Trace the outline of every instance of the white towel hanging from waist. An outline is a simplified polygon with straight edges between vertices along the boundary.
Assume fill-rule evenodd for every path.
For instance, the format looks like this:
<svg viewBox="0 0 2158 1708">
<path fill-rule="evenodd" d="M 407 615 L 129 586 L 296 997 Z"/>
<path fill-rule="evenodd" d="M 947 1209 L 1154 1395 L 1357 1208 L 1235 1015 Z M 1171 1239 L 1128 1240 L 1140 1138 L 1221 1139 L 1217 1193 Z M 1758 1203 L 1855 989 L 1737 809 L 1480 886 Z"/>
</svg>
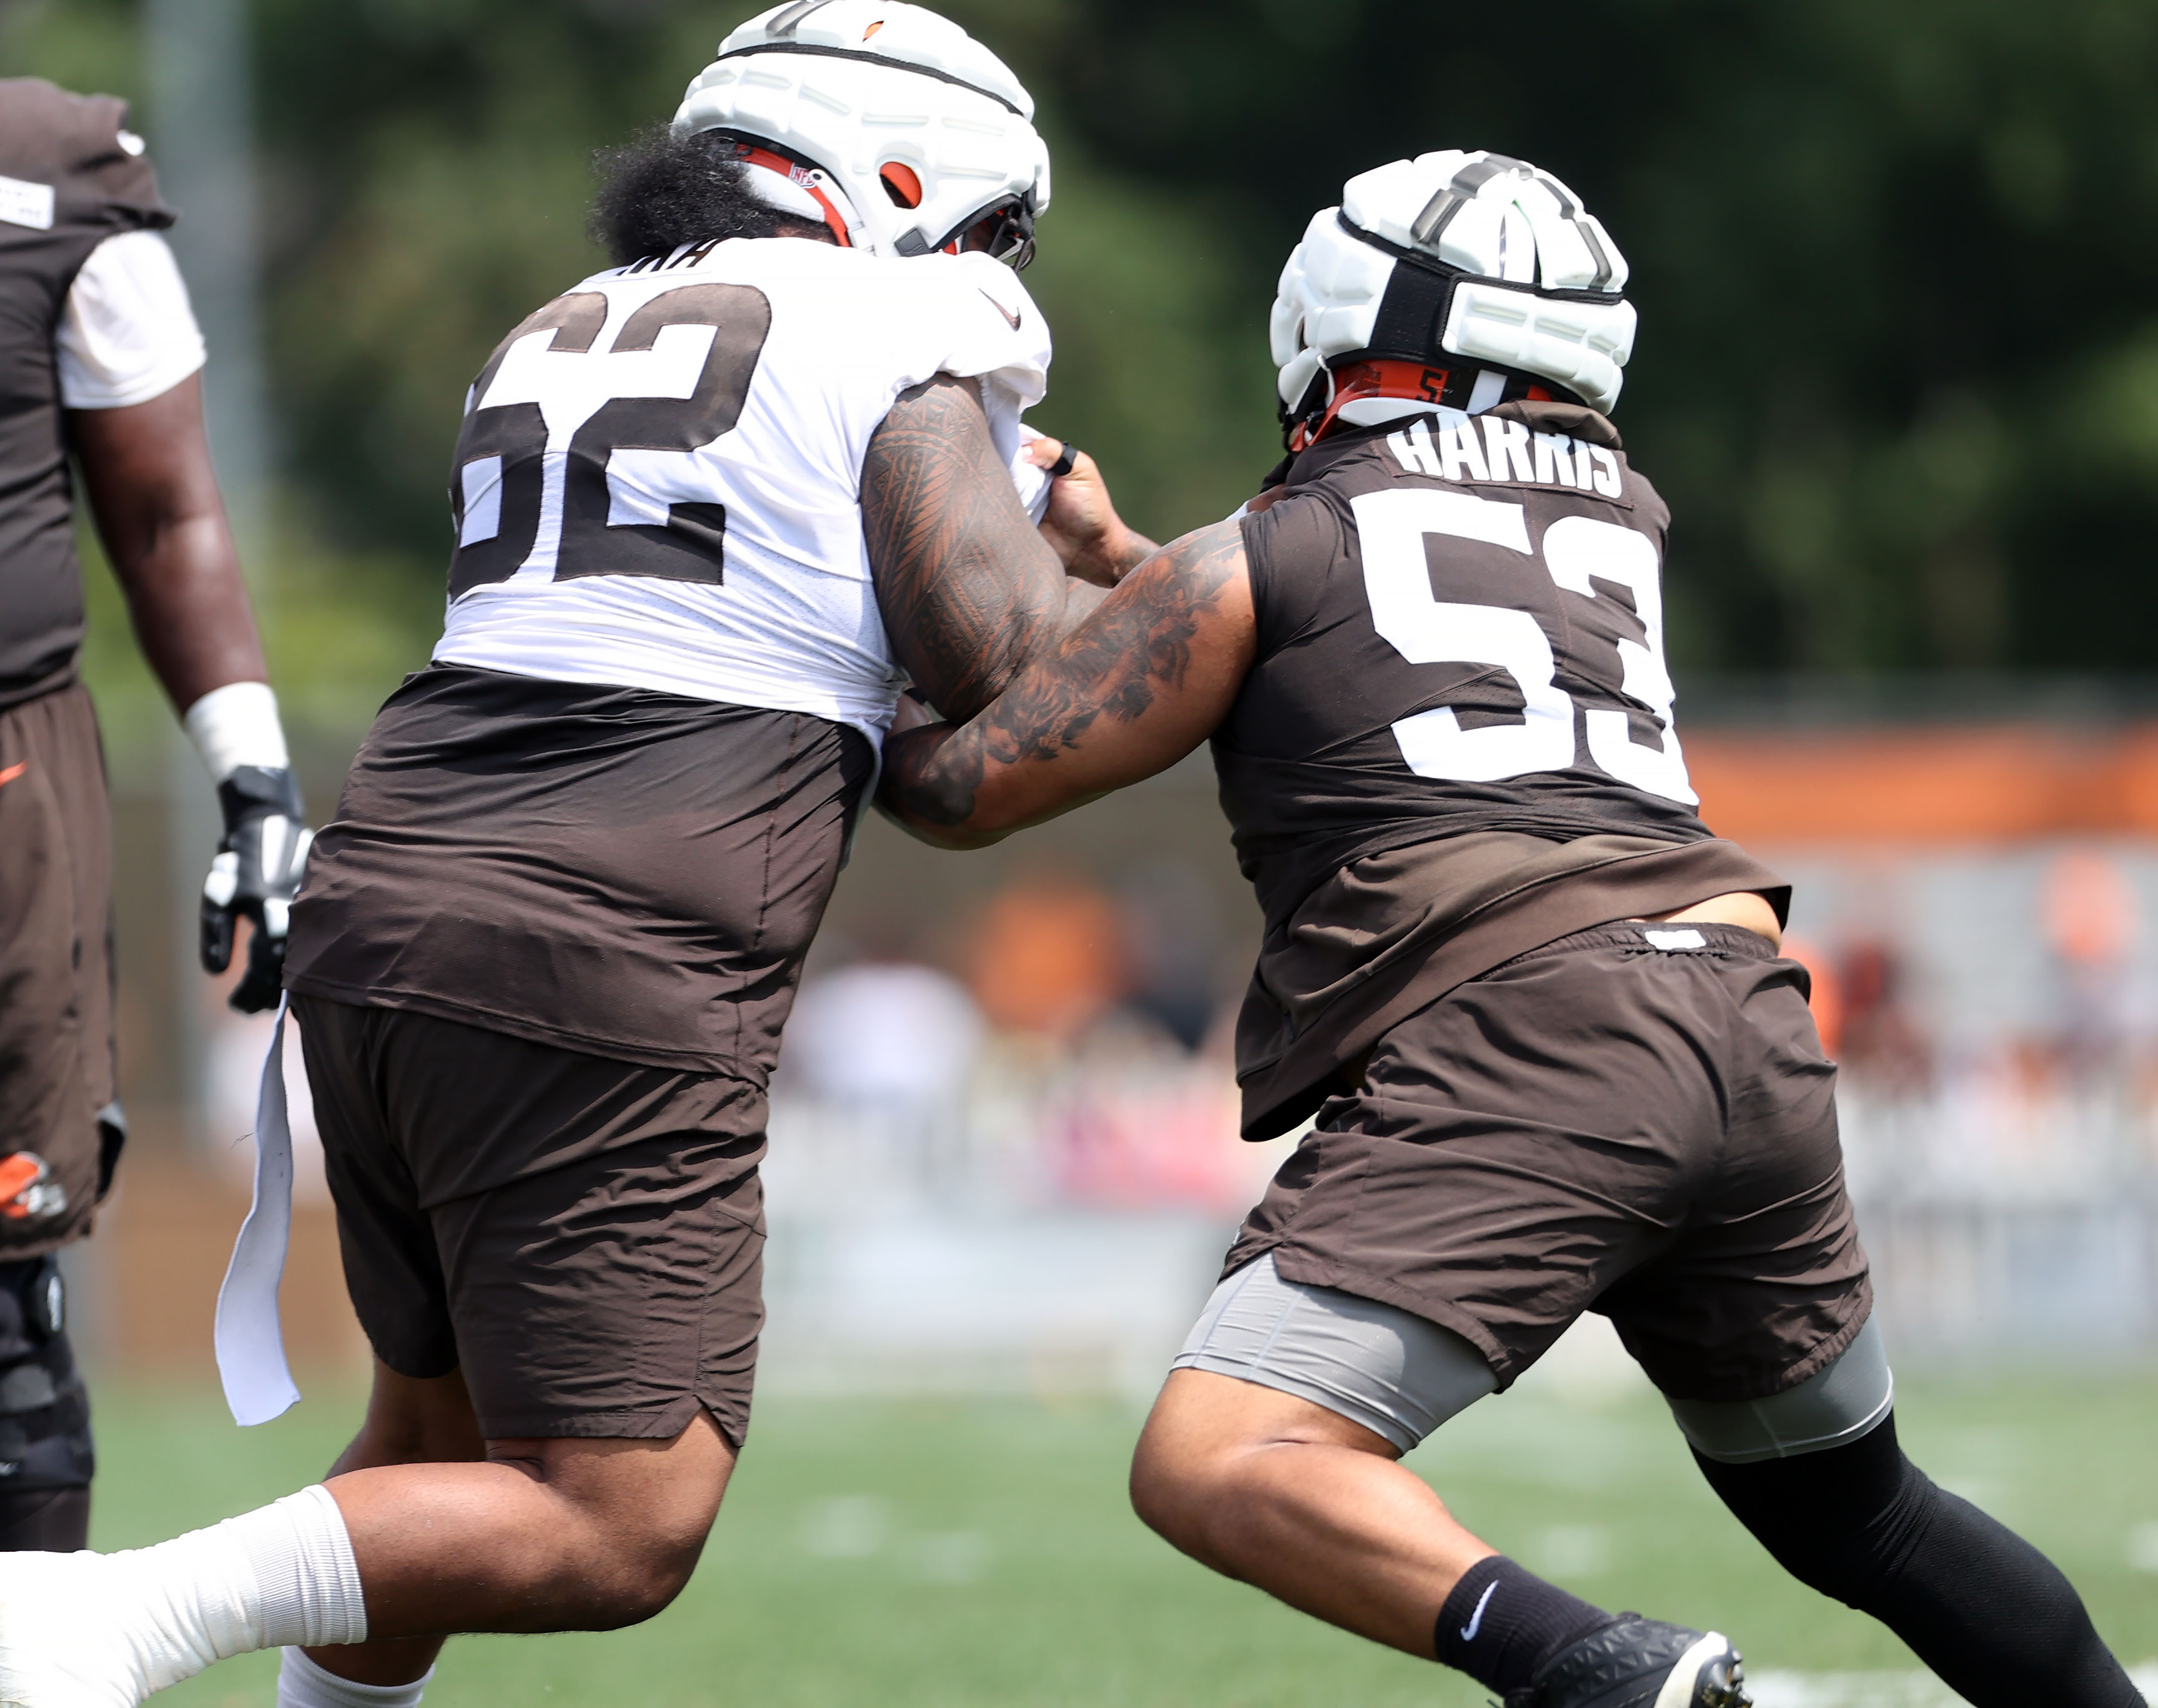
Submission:
<svg viewBox="0 0 2158 1708">
<path fill-rule="evenodd" d="M 256 1158 L 251 1208 L 240 1229 L 217 1301 L 214 1324 L 215 1353 L 225 1397 L 237 1423 L 250 1427 L 281 1416 L 301 1397 L 290 1370 L 282 1339 L 278 1293 L 291 1232 L 293 1161 L 283 1069 L 283 1043 L 289 1001 L 281 999 L 261 1081 L 256 1123 Z"/>
</svg>

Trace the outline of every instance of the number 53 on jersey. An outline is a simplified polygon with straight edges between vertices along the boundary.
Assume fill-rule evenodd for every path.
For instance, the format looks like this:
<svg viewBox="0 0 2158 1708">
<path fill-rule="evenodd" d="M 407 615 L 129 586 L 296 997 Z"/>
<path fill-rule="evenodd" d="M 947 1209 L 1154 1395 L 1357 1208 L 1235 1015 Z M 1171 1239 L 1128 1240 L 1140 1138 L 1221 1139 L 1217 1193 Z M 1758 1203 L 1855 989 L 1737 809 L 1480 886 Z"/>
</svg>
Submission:
<svg viewBox="0 0 2158 1708">
<path fill-rule="evenodd" d="M 1686 806 L 1696 804 L 1672 720 L 1673 689 L 1665 660 L 1660 565 L 1655 543 L 1638 530 L 1589 516 L 1560 517 L 1532 544 L 1523 504 L 1453 490 L 1397 487 L 1352 499 L 1371 616 L 1378 633 L 1409 663 L 1485 664 L 1511 676 L 1523 699 L 1523 720 L 1465 729 L 1450 705 L 1424 710 L 1391 725 L 1404 761 L 1419 776 L 1441 781 L 1492 782 L 1572 768 L 1577 756 L 1576 699 L 1559 685 L 1562 664 L 1569 680 L 1592 683 L 1601 673 L 1591 656 L 1562 659 L 1531 606 L 1543 603 L 1525 583 L 1520 606 L 1447 601 L 1434 591 L 1427 543 L 1433 536 L 1479 542 L 1520 555 L 1523 570 L 1566 594 L 1592 601 L 1624 593 L 1643 635 L 1618 640 L 1617 677 L 1600 704 L 1583 705 L 1581 722 L 1589 761 L 1621 782 Z M 1635 726 L 1644 715 L 1654 730 L 1649 740 L 1639 739 Z"/>
</svg>

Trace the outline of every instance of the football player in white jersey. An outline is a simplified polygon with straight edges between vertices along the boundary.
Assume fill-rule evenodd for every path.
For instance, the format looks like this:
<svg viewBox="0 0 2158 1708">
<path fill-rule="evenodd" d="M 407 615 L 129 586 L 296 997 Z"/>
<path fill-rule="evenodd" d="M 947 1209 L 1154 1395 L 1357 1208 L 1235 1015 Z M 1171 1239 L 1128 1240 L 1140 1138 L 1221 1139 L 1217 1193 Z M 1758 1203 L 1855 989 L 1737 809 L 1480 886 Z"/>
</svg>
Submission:
<svg viewBox="0 0 2158 1708">
<path fill-rule="evenodd" d="M 798 0 L 736 29 L 692 87 L 670 133 L 617 157 L 597 217 L 621 263 L 546 304 L 506 338 L 472 386 L 450 482 L 457 536 L 442 641 L 382 710 L 312 858 L 287 959 L 354 1304 L 378 1358 L 366 1423 L 325 1483 L 225 1524 L 132 1554 L 18 1555 L 0 1564 L 0 1702 L 30 1708 L 124 1708 L 227 1655 L 281 1646 L 281 1703 L 408 1708 L 447 1633 L 614 1628 L 667 1605 L 693 1569 L 744 1437 L 759 1327 L 764 1087 L 796 981 L 905 684 L 947 716 L 972 717 L 1094 602 L 1030 517 L 1058 446 L 1026 444 L 1019 415 L 1043 394 L 1050 341 L 1008 261 L 1025 261 L 1050 182 L 1025 91 L 995 57 L 939 16 L 906 4 Z M 1074 571 L 1107 584 L 1151 548 L 1116 529 Z"/>
</svg>

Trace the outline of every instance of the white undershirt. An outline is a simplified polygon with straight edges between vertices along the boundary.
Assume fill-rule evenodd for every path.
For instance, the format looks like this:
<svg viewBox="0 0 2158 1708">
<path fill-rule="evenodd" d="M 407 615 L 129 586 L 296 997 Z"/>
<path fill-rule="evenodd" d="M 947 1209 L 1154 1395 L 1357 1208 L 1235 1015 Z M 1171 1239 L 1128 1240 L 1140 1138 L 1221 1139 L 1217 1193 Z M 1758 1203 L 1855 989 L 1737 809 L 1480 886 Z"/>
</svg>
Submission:
<svg viewBox="0 0 2158 1708">
<path fill-rule="evenodd" d="M 159 396 L 204 366 L 206 349 L 174 258 L 163 238 L 153 231 L 135 230 L 109 237 L 96 248 L 76 275 L 54 338 L 61 403 L 69 409 L 111 409 L 141 404 Z"/>
</svg>

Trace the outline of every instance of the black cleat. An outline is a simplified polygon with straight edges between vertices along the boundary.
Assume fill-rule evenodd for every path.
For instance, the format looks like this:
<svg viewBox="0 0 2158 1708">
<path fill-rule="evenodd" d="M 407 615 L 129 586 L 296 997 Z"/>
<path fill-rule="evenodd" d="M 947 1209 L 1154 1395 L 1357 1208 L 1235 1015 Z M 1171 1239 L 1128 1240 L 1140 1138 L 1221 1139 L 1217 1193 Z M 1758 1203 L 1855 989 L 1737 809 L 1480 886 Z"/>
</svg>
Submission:
<svg viewBox="0 0 2158 1708">
<path fill-rule="evenodd" d="M 1742 1690 L 1742 1659 L 1735 1647 L 1719 1633 L 1701 1632 L 1629 1613 L 1567 1645 L 1540 1667 L 1528 1687 L 1508 1694 L 1505 1708 L 1751 1708 L 1752 1699 Z"/>
</svg>

